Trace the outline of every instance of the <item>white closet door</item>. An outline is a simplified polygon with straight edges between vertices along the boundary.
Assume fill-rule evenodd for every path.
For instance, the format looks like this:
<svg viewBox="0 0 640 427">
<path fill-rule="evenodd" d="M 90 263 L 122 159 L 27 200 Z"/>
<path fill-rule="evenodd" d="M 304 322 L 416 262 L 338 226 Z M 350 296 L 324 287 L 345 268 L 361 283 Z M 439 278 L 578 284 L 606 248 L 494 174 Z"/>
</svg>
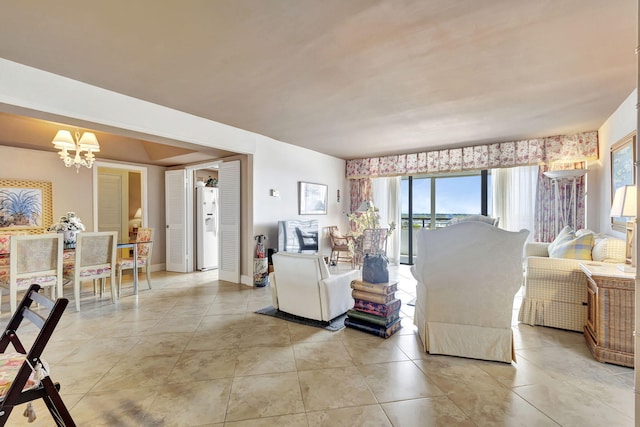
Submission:
<svg viewBox="0 0 640 427">
<path fill-rule="evenodd" d="M 122 234 L 122 205 L 122 177 L 118 175 L 98 173 L 98 222 L 97 231 L 115 231 Z"/>
<path fill-rule="evenodd" d="M 186 185 L 187 181 L 186 170 L 173 170 L 165 172 L 165 204 L 166 226 L 166 270 L 176 272 L 187 272 L 187 258 L 188 254 L 186 230 L 186 192 L 187 190 Z"/>
<path fill-rule="evenodd" d="M 220 220 L 219 224 L 220 236 L 219 240 L 220 252 L 219 279 L 236 283 L 240 283 L 240 194 L 241 187 L 240 166 L 240 160 L 238 160 L 222 163 L 219 168 L 219 189 Z"/>
</svg>

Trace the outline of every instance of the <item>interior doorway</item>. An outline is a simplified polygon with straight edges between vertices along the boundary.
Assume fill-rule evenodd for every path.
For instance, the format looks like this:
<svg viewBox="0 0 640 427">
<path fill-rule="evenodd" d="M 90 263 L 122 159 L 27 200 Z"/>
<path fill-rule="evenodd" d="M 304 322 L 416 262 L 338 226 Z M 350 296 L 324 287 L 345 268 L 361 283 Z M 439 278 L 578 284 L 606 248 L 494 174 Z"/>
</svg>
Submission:
<svg viewBox="0 0 640 427">
<path fill-rule="evenodd" d="M 95 231 L 118 231 L 118 241 L 127 241 L 135 238 L 139 228 L 148 224 L 146 183 L 147 179 L 147 169 L 143 167 L 105 162 L 97 162 L 94 166 L 94 207 L 93 211 L 94 215 L 93 222 Z"/>
</svg>

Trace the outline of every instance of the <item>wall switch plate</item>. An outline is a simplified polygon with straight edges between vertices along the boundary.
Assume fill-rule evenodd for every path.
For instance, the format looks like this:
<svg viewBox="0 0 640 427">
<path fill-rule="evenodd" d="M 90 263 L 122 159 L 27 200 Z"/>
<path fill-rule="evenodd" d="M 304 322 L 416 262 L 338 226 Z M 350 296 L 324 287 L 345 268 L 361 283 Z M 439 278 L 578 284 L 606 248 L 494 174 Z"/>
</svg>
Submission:
<svg viewBox="0 0 640 427">
<path fill-rule="evenodd" d="M 272 189 L 270 191 L 270 196 L 275 197 L 280 197 L 280 194 L 278 190 Z"/>
</svg>

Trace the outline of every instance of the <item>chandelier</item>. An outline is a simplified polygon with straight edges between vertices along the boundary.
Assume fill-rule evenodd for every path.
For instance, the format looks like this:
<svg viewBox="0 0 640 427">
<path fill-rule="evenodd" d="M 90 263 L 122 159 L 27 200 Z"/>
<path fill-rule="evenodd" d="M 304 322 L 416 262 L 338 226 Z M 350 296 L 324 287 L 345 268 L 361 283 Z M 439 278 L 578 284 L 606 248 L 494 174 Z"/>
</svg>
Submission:
<svg viewBox="0 0 640 427">
<path fill-rule="evenodd" d="M 59 156 L 63 161 L 66 167 L 75 166 L 78 173 L 81 166 L 91 168 L 95 160 L 94 152 L 100 152 L 100 146 L 94 133 L 90 132 L 84 132 L 81 137 L 79 131 L 75 131 L 75 140 L 70 131 L 64 130 L 59 130 L 54 138 L 52 142 L 55 148 L 59 149 Z M 69 153 L 75 150 L 75 154 Z"/>
</svg>

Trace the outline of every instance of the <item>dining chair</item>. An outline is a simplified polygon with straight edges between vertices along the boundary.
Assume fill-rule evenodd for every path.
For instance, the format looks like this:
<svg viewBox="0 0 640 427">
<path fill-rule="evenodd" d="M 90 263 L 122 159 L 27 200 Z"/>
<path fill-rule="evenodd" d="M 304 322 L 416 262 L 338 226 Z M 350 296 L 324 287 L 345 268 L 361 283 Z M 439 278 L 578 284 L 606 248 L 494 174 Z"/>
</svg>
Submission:
<svg viewBox="0 0 640 427">
<path fill-rule="evenodd" d="M 116 268 L 118 276 L 118 294 L 120 294 L 122 279 L 122 271 L 129 269 L 133 270 L 136 262 L 137 262 L 137 268 L 144 268 L 145 270 L 148 288 L 151 289 L 150 274 L 150 266 L 152 254 L 153 238 L 154 228 L 139 228 L 136 237 L 136 245 L 134 249 L 137 255 L 137 260 L 133 257 L 127 257 L 119 258 L 116 263 Z"/>
<path fill-rule="evenodd" d="M 0 235 L 0 268 L 4 267 L 9 268 L 10 242 L 11 236 L 18 235 L 27 235 L 28 233 L 24 231 L 4 231 L 4 229 Z"/>
<path fill-rule="evenodd" d="M 17 293 L 28 289 L 31 284 L 36 283 L 41 287 L 50 289 L 53 297 L 62 295 L 62 271 L 63 235 L 55 233 L 38 235 L 12 235 L 10 241 L 10 257 L 8 274 L 0 274 L 0 299 L 2 294 L 2 289 L 9 290 L 11 314 L 15 311 L 17 306 Z"/>
<path fill-rule="evenodd" d="M 340 232 L 337 226 L 329 226 L 329 233 L 331 248 L 330 261 L 331 259 L 332 264 L 336 264 L 341 260 L 353 262 L 352 250 L 356 249 L 353 240 L 353 236 L 349 235 L 345 235 Z M 347 255 L 340 255 L 346 251 Z"/>
<path fill-rule="evenodd" d="M 77 234 L 75 253 L 72 275 L 70 270 L 65 269 L 66 278 L 73 281 L 75 302 L 77 311 L 80 311 L 80 297 L 82 281 L 93 280 L 95 286 L 95 281 L 100 279 L 101 283 L 100 287 L 101 291 L 104 287 L 106 279 L 110 279 L 111 300 L 115 302 L 117 297 L 115 286 L 117 232 L 113 231 L 111 232 L 82 232 Z"/>
</svg>

